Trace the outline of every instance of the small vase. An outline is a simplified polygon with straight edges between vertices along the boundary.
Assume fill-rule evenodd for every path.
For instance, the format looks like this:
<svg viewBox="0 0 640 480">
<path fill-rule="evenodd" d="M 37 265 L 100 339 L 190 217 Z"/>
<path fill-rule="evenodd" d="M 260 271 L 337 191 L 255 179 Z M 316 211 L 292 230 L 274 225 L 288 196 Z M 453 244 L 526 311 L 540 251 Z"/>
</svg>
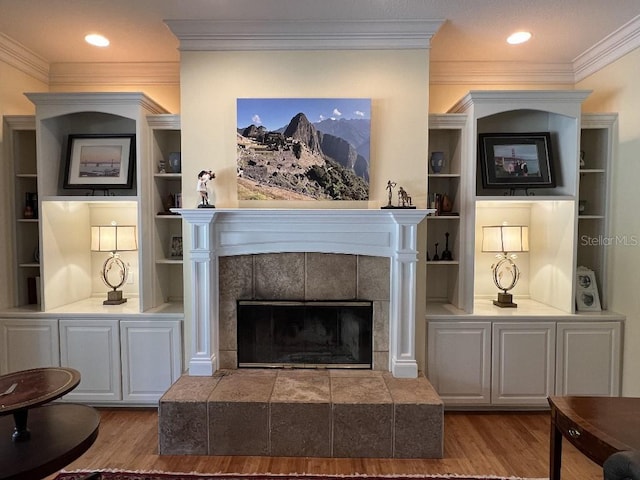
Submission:
<svg viewBox="0 0 640 480">
<path fill-rule="evenodd" d="M 431 152 L 430 160 L 430 164 L 432 173 L 436 174 L 440 173 L 444 164 L 444 152 L 439 151 Z"/>
</svg>

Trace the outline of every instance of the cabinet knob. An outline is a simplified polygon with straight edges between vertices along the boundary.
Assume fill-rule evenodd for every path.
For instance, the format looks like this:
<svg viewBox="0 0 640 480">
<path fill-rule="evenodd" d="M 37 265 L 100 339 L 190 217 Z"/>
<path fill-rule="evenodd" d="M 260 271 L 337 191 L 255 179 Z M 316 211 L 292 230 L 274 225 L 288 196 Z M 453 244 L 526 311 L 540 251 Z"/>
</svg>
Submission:
<svg viewBox="0 0 640 480">
<path fill-rule="evenodd" d="M 573 428 L 569 428 L 568 430 L 569 436 L 575 439 L 579 438 L 581 434 L 582 433 L 578 430 Z"/>
</svg>

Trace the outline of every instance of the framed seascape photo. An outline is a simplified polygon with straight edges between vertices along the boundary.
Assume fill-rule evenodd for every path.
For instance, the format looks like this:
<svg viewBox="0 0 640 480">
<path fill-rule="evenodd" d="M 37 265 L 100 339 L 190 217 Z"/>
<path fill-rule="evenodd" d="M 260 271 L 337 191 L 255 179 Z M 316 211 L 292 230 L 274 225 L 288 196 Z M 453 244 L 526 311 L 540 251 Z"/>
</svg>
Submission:
<svg viewBox="0 0 640 480">
<path fill-rule="evenodd" d="M 592 270 L 582 267 L 578 267 L 576 275 L 576 305 L 578 311 L 600 311 L 601 307 L 595 274 Z"/>
<path fill-rule="evenodd" d="M 541 132 L 539 133 L 491 133 L 479 134 L 478 143 L 481 174 L 484 188 L 551 188 L 556 186 L 555 182 L 550 132 Z"/>
<path fill-rule="evenodd" d="M 183 240 L 182 236 L 178 235 L 172 235 L 170 242 L 170 259 L 183 259 Z"/>
<path fill-rule="evenodd" d="M 64 180 L 64 188 L 106 189 L 131 189 L 133 185 L 133 175 L 135 160 L 135 134 L 94 135 L 84 134 L 76 135 L 69 135 Z"/>
</svg>

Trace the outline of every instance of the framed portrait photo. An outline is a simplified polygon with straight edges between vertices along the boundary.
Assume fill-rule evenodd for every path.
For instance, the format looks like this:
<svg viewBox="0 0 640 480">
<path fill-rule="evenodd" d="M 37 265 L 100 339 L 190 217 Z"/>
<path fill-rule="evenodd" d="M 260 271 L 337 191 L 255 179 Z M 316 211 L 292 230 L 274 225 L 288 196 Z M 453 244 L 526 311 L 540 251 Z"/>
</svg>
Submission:
<svg viewBox="0 0 640 480">
<path fill-rule="evenodd" d="M 136 147 L 134 134 L 110 134 L 106 135 L 74 134 L 69 136 L 64 181 L 64 188 L 105 189 L 131 189 L 133 185 L 133 177 Z"/>
<path fill-rule="evenodd" d="M 478 143 L 481 175 L 484 188 L 551 188 L 556 186 L 554 174 L 550 132 L 540 132 L 538 133 L 489 133 L 479 134 Z"/>
<path fill-rule="evenodd" d="M 177 260 L 183 258 L 183 239 L 181 235 L 171 235 L 170 243 L 169 248 L 169 255 L 170 259 Z"/>
<path fill-rule="evenodd" d="M 597 285 L 596 281 L 595 272 L 584 267 L 578 267 L 576 274 L 576 306 L 578 311 L 600 311 L 601 307 Z"/>
</svg>

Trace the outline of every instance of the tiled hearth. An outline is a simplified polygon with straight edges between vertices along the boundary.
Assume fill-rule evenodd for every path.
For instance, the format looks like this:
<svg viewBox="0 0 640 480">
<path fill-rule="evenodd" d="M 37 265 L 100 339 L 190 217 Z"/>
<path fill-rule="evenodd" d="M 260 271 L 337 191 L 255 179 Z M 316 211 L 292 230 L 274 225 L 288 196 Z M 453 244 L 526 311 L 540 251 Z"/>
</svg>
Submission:
<svg viewBox="0 0 640 480">
<path fill-rule="evenodd" d="M 443 453 L 443 403 L 424 375 L 411 379 L 394 378 L 389 372 L 340 370 L 247 369 L 243 370 L 220 370 L 212 377 L 186 375 L 180 378 L 160 400 L 159 415 L 159 450 L 161 455 L 232 455 L 399 458 L 441 458 Z"/>
</svg>

